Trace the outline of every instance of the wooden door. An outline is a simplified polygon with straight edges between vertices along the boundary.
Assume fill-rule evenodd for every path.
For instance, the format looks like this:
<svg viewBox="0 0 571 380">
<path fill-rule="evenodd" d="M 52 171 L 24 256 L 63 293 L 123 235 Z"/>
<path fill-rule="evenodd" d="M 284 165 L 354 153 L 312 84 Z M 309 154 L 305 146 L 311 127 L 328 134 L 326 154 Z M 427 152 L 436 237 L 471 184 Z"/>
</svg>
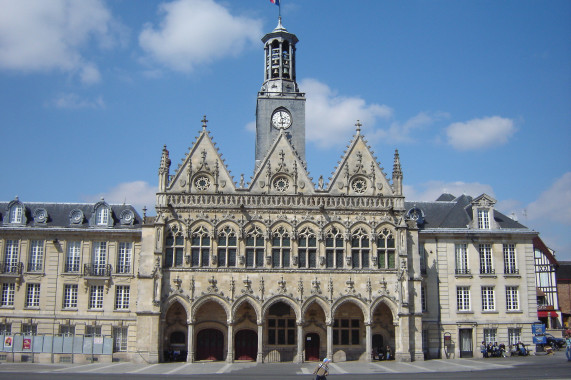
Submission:
<svg viewBox="0 0 571 380">
<path fill-rule="evenodd" d="M 214 329 L 206 329 L 200 331 L 197 336 L 196 351 L 196 356 L 197 360 L 223 360 L 223 351 L 224 343 L 223 334 L 221 331 Z"/>
<path fill-rule="evenodd" d="M 252 330 L 241 330 L 236 333 L 235 338 L 235 358 L 238 360 L 256 360 L 257 354 L 257 333 Z"/>
<path fill-rule="evenodd" d="M 320 359 L 319 355 L 320 351 L 320 339 L 319 334 L 315 333 L 307 333 L 305 341 L 305 361 L 319 361 Z"/>
</svg>

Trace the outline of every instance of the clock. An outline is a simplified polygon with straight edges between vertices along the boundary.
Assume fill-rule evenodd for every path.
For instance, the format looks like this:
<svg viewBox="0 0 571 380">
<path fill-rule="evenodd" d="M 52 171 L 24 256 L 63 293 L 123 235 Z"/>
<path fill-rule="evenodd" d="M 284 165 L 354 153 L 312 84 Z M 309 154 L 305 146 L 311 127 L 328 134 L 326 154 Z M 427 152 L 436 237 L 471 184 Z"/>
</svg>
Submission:
<svg viewBox="0 0 571 380">
<path fill-rule="evenodd" d="M 292 122 L 291 116 L 288 111 L 284 110 L 285 109 L 280 109 L 275 112 L 272 116 L 271 121 L 274 128 L 279 129 L 286 129 L 290 127 Z"/>
</svg>

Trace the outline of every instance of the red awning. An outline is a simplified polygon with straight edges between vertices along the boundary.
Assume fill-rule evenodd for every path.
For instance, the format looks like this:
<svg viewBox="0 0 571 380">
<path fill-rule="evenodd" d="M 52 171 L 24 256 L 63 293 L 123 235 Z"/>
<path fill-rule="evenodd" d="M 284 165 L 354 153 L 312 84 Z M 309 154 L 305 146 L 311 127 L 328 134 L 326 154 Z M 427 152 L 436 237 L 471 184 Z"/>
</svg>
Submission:
<svg viewBox="0 0 571 380">
<path fill-rule="evenodd" d="M 557 312 L 553 311 L 538 311 L 538 317 L 552 317 L 557 318 L 558 316 Z"/>
</svg>

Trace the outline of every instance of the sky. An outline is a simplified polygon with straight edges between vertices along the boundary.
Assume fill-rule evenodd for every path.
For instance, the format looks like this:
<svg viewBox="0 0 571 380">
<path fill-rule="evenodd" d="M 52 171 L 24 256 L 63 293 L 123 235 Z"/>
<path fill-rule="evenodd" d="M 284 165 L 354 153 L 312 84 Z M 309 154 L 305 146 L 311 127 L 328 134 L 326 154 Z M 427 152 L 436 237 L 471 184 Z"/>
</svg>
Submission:
<svg viewBox="0 0 571 380">
<path fill-rule="evenodd" d="M 561 261 L 571 259 L 571 1 L 515 0 L 405 0 L 401 1 L 281 0 L 282 24 L 301 41 L 297 45 L 297 78 L 300 90 L 306 93 L 306 158 L 312 179 L 330 177 L 355 131 L 356 120 L 363 124 L 362 131 L 384 170 L 390 177 L 395 149 L 399 150 L 404 177 L 405 196 L 408 201 L 433 201 L 443 192 L 476 196 L 486 192 L 497 200 L 496 208 L 536 231 Z M 180 0 L 158 1 L 114 0 L 0 0 L 0 179 L 0 200 L 9 201 L 18 196 L 22 202 L 95 202 L 102 198 L 111 203 L 130 203 L 153 216 L 161 151 L 165 144 L 172 160 L 171 175 L 185 156 L 201 129 L 203 114 L 208 118 L 208 128 L 236 182 L 243 172 L 247 180 L 254 171 L 254 130 L 256 97 L 263 81 L 263 36 L 277 26 L 278 8 L 267 0 Z"/>
</svg>

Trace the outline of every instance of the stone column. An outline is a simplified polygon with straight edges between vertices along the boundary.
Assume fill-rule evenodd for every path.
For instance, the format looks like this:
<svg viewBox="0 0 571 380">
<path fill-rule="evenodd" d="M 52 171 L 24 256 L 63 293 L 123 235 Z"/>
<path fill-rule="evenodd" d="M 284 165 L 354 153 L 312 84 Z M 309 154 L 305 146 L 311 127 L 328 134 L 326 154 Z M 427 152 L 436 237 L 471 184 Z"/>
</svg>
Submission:
<svg viewBox="0 0 571 380">
<path fill-rule="evenodd" d="M 366 361 L 369 362 L 372 360 L 372 342 L 371 327 L 371 323 L 366 321 L 365 325 L 366 337 Z"/>
<path fill-rule="evenodd" d="M 257 326 L 258 327 L 257 340 L 257 357 L 256 362 L 259 363 L 263 363 L 263 323 L 259 322 Z"/>
<path fill-rule="evenodd" d="M 299 363 L 303 363 L 304 361 L 304 350 L 303 327 L 303 323 L 304 322 L 301 321 L 297 322 L 297 351 L 296 360 L 295 362 Z"/>
<path fill-rule="evenodd" d="M 234 350 L 233 327 L 234 323 L 232 323 L 228 322 L 227 335 L 227 356 L 226 361 L 231 364 L 234 360 Z"/>
<path fill-rule="evenodd" d="M 191 362 L 190 363 L 194 362 L 195 353 L 194 350 L 194 323 L 192 322 L 188 322 L 187 325 L 188 329 L 187 344 L 187 362 Z"/>
<path fill-rule="evenodd" d="M 327 322 L 327 358 L 330 358 L 333 362 L 333 323 L 334 322 L 331 321 Z"/>
</svg>

